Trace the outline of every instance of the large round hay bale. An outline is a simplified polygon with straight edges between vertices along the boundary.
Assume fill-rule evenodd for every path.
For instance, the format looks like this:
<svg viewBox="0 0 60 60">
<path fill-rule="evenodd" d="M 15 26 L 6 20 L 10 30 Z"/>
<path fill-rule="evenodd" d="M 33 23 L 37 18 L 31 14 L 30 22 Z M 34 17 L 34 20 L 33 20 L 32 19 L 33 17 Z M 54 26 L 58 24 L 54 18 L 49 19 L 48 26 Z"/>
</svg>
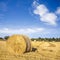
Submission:
<svg viewBox="0 0 60 60">
<path fill-rule="evenodd" d="M 26 52 L 31 51 L 31 43 L 29 38 L 23 35 L 12 35 L 12 36 L 8 38 L 7 43 L 8 46 L 12 49 L 14 53 L 19 54 Z"/>
</svg>

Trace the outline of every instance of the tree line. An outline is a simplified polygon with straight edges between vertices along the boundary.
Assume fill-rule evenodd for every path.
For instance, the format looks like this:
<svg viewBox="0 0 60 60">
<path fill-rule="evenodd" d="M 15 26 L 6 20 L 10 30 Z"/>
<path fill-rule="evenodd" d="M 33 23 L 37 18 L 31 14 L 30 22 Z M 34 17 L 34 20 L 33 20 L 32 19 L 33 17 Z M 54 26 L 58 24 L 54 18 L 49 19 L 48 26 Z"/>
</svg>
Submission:
<svg viewBox="0 0 60 60">
<path fill-rule="evenodd" d="M 37 41 L 47 41 L 52 42 L 53 41 L 60 42 L 60 38 L 53 38 L 55 37 L 51 38 L 44 38 L 38 37 L 40 38 L 31 38 L 32 41 L 36 40 Z"/>
<path fill-rule="evenodd" d="M 60 38 L 53 38 L 55 37 L 51 38 L 43 38 L 40 37 L 36 38 L 31 38 L 32 41 L 36 40 L 37 41 L 49 41 L 49 42 L 53 41 L 60 42 Z M 8 36 L 3 37 L 5 38 L 0 37 L 0 40 L 4 40 L 4 41 L 8 39 L 10 37 Z"/>
<path fill-rule="evenodd" d="M 8 39 L 9 37 L 10 36 L 6 36 L 4 37 L 0 37 L 0 40 L 3 40 L 4 41 Z"/>
</svg>

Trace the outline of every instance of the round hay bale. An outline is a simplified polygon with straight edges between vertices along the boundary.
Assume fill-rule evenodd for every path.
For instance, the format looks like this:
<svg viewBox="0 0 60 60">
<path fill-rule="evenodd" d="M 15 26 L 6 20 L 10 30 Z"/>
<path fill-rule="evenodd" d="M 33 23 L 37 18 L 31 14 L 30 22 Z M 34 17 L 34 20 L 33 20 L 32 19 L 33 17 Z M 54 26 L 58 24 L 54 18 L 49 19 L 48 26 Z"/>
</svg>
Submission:
<svg viewBox="0 0 60 60">
<path fill-rule="evenodd" d="M 19 54 L 26 52 L 32 51 L 31 50 L 31 43 L 29 38 L 23 35 L 12 35 L 12 36 L 8 38 L 7 43 L 8 46 L 12 48 L 14 53 Z"/>
<path fill-rule="evenodd" d="M 36 42 L 36 40 L 33 41 Z"/>
</svg>

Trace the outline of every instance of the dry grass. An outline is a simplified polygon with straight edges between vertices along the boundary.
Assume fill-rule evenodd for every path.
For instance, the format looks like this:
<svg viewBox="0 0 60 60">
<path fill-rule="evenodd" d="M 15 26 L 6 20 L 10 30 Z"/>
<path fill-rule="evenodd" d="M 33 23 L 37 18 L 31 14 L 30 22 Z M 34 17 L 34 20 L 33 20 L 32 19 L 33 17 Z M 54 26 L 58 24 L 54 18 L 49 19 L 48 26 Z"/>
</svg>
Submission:
<svg viewBox="0 0 60 60">
<path fill-rule="evenodd" d="M 0 41 L 0 60 L 60 60 L 60 42 L 45 42 L 33 41 L 31 42 L 32 46 L 32 47 L 38 49 L 35 51 L 33 51 L 26 53 L 18 55 L 11 53 L 13 52 L 8 52 L 12 50 L 11 49 L 7 50 L 6 42 L 4 41 Z M 23 46 L 22 48 L 24 48 Z"/>
</svg>

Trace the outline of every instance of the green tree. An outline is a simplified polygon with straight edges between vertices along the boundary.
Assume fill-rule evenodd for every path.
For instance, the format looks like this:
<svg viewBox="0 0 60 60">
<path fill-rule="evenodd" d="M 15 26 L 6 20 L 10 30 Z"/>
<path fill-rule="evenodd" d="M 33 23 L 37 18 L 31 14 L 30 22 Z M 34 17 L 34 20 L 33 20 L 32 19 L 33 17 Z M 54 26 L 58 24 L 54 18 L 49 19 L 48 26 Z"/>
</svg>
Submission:
<svg viewBox="0 0 60 60">
<path fill-rule="evenodd" d="M 6 41 L 9 37 L 10 36 L 5 36 L 4 38 Z"/>
</svg>

